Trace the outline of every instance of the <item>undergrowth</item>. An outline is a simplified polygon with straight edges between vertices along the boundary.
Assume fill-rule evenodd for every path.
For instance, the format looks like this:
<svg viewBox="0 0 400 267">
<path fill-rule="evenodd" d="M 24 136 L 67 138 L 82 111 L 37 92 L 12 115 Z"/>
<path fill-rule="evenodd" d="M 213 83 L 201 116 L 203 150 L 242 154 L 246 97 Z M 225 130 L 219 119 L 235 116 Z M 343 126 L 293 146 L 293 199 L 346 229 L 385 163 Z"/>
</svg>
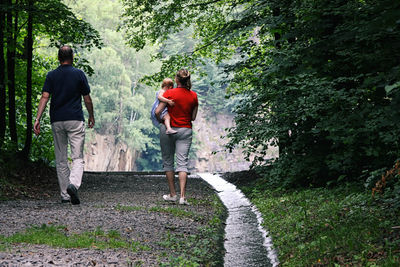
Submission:
<svg viewBox="0 0 400 267">
<path fill-rule="evenodd" d="M 38 244 L 45 244 L 53 247 L 74 248 L 91 248 L 98 249 L 121 248 L 128 249 L 134 252 L 141 251 L 145 251 L 150 249 L 148 246 L 144 245 L 137 241 L 133 240 L 125 240 L 117 230 L 110 230 L 106 232 L 99 228 L 93 231 L 89 231 L 81 233 L 68 233 L 68 229 L 64 226 L 58 226 L 42 224 L 41 226 L 33 226 L 27 229 L 23 232 L 19 232 L 7 237 L 3 236 L 0 236 L 0 245 L 4 248 L 11 244 L 19 243 Z"/>
<path fill-rule="evenodd" d="M 400 266 L 400 210 L 384 204 L 372 198 L 370 191 L 366 192 L 360 184 L 348 184 L 340 185 L 334 188 L 312 188 L 289 190 L 267 188 L 260 178 L 259 180 L 240 187 L 257 207 L 263 216 L 264 226 L 270 234 L 273 240 L 274 246 L 278 252 L 278 256 L 282 266 Z"/>
<path fill-rule="evenodd" d="M 209 203 L 215 211 L 213 216 L 208 219 L 205 225 L 198 227 L 196 233 L 177 233 L 170 230 L 167 234 L 158 244 L 169 251 L 162 254 L 159 262 L 160 266 L 183 266 L 187 267 L 206 266 L 222 266 L 224 253 L 223 248 L 223 238 L 224 230 L 222 222 L 225 220 L 225 209 L 221 202 L 215 194 Z M 189 214 L 178 214 L 176 216 L 185 216 Z"/>
<path fill-rule="evenodd" d="M 57 178 L 55 168 L 50 167 L 46 163 L 41 161 L 35 162 L 28 160 L 24 160 L 6 153 L 1 155 L 0 156 L 0 201 L 15 199 L 41 199 L 50 197 L 49 192 L 52 192 L 57 186 Z"/>
</svg>

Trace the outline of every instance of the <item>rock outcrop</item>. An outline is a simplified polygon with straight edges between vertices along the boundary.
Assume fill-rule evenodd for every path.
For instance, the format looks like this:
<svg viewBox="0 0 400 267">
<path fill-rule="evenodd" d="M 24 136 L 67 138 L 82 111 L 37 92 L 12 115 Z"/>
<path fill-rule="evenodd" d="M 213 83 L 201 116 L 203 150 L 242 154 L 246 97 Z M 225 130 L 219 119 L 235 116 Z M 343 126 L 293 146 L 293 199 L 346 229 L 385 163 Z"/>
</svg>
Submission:
<svg viewBox="0 0 400 267">
<path fill-rule="evenodd" d="M 223 146 L 229 141 L 222 137 L 226 135 L 226 129 L 232 127 L 234 123 L 233 115 L 227 114 L 216 114 L 211 115 L 203 110 L 199 110 L 198 116 L 193 125 L 194 135 L 191 151 L 192 156 L 189 165 L 190 172 L 229 172 L 247 170 L 251 163 L 245 160 L 241 149 L 236 149 L 230 152 Z M 116 139 L 113 135 L 102 135 L 98 133 L 92 133 L 92 136 L 88 136 L 87 143 L 85 147 L 85 171 L 136 171 L 137 167 L 135 163 L 140 155 L 140 153 L 128 147 L 128 145 L 120 140 Z M 277 150 L 272 149 L 268 153 L 270 157 L 277 153 Z"/>
<path fill-rule="evenodd" d="M 103 135 L 96 133 L 93 134 L 85 146 L 85 153 L 84 157 L 85 163 L 85 171 L 135 171 L 136 167 L 135 162 L 137 158 L 139 153 L 135 151 L 128 147 L 125 143 L 118 140 L 112 135 Z"/>
<path fill-rule="evenodd" d="M 190 162 L 196 172 L 227 172 L 245 170 L 249 168 L 250 162 L 244 160 L 244 156 L 241 149 L 234 149 L 231 154 L 224 146 L 228 140 L 223 138 L 226 134 L 226 129 L 234 126 L 233 115 L 221 114 L 210 116 L 203 112 L 199 112 L 198 116 L 194 124 L 194 133 L 196 142 L 194 148 L 196 155 L 195 159 Z"/>
</svg>

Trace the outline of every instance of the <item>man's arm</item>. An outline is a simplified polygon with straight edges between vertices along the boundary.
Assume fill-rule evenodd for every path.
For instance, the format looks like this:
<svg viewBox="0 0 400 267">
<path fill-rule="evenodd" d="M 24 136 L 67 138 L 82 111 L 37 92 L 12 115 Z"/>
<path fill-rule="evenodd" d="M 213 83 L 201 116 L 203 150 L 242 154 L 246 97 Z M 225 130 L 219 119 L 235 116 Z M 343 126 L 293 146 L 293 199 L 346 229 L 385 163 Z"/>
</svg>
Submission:
<svg viewBox="0 0 400 267">
<path fill-rule="evenodd" d="M 92 100 L 89 94 L 84 96 L 83 95 L 85 105 L 87 110 L 89 114 L 88 125 L 89 128 L 93 128 L 95 124 L 94 113 L 93 105 Z"/>
<path fill-rule="evenodd" d="M 34 133 L 37 135 L 41 134 L 40 133 L 40 120 L 43 113 L 46 107 L 48 100 L 49 102 L 50 94 L 47 92 L 43 92 L 39 102 L 37 114 L 34 125 Z"/>
<path fill-rule="evenodd" d="M 160 117 L 162 110 L 166 107 L 166 103 L 162 102 L 160 102 L 160 103 L 156 109 L 155 112 L 156 117 L 159 122 L 163 122 L 162 121 Z"/>
</svg>

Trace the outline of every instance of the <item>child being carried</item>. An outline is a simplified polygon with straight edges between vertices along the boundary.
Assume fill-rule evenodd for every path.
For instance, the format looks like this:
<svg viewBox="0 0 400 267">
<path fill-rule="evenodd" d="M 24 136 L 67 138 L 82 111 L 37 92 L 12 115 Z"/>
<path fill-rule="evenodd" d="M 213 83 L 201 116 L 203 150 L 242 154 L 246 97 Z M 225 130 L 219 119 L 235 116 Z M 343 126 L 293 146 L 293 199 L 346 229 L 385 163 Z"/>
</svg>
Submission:
<svg viewBox="0 0 400 267">
<path fill-rule="evenodd" d="M 153 123 L 157 128 L 160 124 L 155 115 L 155 111 L 161 101 L 172 107 L 175 105 L 174 101 L 163 97 L 163 93 L 164 94 L 166 90 L 172 89 L 174 85 L 173 81 L 169 78 L 165 78 L 162 82 L 161 86 L 161 90 L 159 90 L 156 94 L 156 99 L 153 104 L 151 112 L 151 118 Z M 174 134 L 178 132 L 176 131 L 171 128 L 170 121 L 170 115 L 168 114 L 168 110 L 166 106 L 159 117 L 163 120 L 166 127 L 166 134 Z"/>
</svg>

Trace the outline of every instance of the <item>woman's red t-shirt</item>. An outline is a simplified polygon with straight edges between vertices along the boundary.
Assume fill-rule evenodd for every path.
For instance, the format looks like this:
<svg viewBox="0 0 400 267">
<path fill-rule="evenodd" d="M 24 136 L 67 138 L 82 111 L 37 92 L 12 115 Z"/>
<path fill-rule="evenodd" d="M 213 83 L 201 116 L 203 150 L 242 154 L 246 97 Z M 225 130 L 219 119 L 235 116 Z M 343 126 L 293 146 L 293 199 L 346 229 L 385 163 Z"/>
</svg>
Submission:
<svg viewBox="0 0 400 267">
<path fill-rule="evenodd" d="M 192 113 L 194 108 L 198 105 L 198 101 L 197 94 L 193 91 L 180 87 L 178 87 L 173 89 L 167 90 L 163 95 L 165 98 L 173 100 L 175 103 L 174 107 L 168 106 L 168 112 L 171 118 L 171 126 L 174 127 L 188 128 L 192 128 Z"/>
</svg>

